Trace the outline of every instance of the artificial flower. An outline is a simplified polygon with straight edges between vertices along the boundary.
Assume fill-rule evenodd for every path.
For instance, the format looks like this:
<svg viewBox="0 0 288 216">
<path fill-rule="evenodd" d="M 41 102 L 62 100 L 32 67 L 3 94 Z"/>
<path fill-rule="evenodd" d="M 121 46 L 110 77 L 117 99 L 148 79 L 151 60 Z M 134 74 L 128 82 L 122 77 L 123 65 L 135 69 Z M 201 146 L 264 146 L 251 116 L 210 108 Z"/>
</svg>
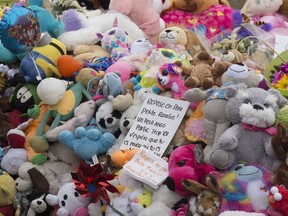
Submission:
<svg viewBox="0 0 288 216">
<path fill-rule="evenodd" d="M 277 83 L 275 86 L 275 88 L 279 89 L 280 90 L 287 90 L 288 88 L 288 78 L 286 74 L 283 74 L 281 78 Z"/>
</svg>

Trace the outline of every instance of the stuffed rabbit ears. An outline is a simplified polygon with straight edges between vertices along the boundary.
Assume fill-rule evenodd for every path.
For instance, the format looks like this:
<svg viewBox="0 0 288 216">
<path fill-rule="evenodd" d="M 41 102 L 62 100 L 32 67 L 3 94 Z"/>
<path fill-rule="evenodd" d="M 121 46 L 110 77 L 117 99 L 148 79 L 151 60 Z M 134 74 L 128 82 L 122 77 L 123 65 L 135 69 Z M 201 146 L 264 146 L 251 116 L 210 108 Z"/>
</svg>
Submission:
<svg viewBox="0 0 288 216">
<path fill-rule="evenodd" d="M 220 191 L 218 183 L 215 176 L 211 175 L 208 174 L 205 178 L 205 181 L 207 186 L 205 186 L 196 181 L 188 179 L 183 179 L 182 182 L 183 186 L 188 190 L 196 194 L 198 194 L 204 191 L 209 190 L 214 192 L 218 194 L 220 194 Z"/>
</svg>

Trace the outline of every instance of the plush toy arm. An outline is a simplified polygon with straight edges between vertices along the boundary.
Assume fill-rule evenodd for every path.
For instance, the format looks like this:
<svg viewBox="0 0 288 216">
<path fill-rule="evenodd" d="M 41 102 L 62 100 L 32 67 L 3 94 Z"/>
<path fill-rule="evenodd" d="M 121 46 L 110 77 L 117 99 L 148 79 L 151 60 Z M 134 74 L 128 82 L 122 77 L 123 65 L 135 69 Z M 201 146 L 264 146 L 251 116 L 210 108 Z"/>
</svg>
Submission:
<svg viewBox="0 0 288 216">
<path fill-rule="evenodd" d="M 225 150 L 231 150 L 235 149 L 238 145 L 238 139 L 239 139 L 241 134 L 240 125 L 238 124 L 236 124 L 226 130 L 219 138 L 218 145 Z"/>
<path fill-rule="evenodd" d="M 263 139 L 264 147 L 265 151 L 268 156 L 274 159 L 278 159 L 278 158 L 274 150 L 273 149 L 271 141 L 271 137 L 270 136 L 268 137 L 264 136 L 266 137 L 263 137 L 264 141 Z"/>
<path fill-rule="evenodd" d="M 69 216 L 70 215 L 67 209 L 66 209 L 62 207 L 59 209 L 58 208 L 57 215 L 58 216 Z"/>
<path fill-rule="evenodd" d="M 133 6 L 133 2 L 134 4 L 138 4 L 135 2 L 130 1 L 132 0 L 111 0 L 109 5 L 109 9 L 111 10 L 115 10 L 125 15 L 131 14 L 130 13 L 131 11 Z"/>
<path fill-rule="evenodd" d="M 190 102 L 198 102 L 208 98 L 208 96 L 212 93 L 212 89 L 207 91 L 202 91 L 202 90 L 198 88 L 195 88 L 187 90 L 184 94 L 184 99 Z"/>
</svg>

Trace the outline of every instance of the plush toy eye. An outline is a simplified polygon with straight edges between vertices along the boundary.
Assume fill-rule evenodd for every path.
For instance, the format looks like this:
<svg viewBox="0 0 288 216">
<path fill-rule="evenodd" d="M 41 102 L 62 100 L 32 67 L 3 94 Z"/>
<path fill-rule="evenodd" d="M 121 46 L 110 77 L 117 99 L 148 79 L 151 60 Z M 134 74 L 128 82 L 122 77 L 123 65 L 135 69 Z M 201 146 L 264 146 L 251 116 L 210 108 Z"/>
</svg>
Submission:
<svg viewBox="0 0 288 216">
<path fill-rule="evenodd" d="M 267 108 L 271 107 L 270 106 L 270 105 L 266 103 L 263 105 Z"/>
<path fill-rule="evenodd" d="M 243 165 L 237 165 L 234 170 L 237 171 L 243 168 Z"/>
<path fill-rule="evenodd" d="M 162 75 L 167 76 L 168 75 L 168 71 L 167 70 L 163 70 L 162 73 Z"/>
<path fill-rule="evenodd" d="M 243 102 L 245 104 L 251 104 L 251 100 L 249 99 L 244 99 Z"/>
<path fill-rule="evenodd" d="M 276 193 L 275 195 L 274 193 L 274 197 L 275 201 L 281 201 L 282 199 L 282 195 L 280 193 Z"/>
<path fill-rule="evenodd" d="M 143 204 L 143 207 L 146 208 L 147 207 L 146 204 Z"/>
<path fill-rule="evenodd" d="M 79 197 L 79 193 L 75 191 L 74 193 L 75 197 Z"/>
<path fill-rule="evenodd" d="M 277 187 L 273 186 L 270 190 L 271 193 L 274 194 L 278 193 L 279 191 L 279 189 Z"/>
<path fill-rule="evenodd" d="M 186 161 L 185 160 L 181 160 L 177 163 L 179 164 L 177 165 L 181 167 L 185 165 Z"/>
<path fill-rule="evenodd" d="M 115 34 L 115 30 L 113 30 L 108 33 L 110 35 Z"/>
</svg>

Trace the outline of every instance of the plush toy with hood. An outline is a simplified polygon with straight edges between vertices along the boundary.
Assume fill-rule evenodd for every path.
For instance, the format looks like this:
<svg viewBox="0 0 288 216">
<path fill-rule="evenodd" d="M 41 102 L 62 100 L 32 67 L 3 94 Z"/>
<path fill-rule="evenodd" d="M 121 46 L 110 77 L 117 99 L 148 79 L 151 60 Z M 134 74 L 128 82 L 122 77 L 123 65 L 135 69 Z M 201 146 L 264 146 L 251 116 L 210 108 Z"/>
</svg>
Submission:
<svg viewBox="0 0 288 216">
<path fill-rule="evenodd" d="M 222 86 L 219 88 L 214 88 L 204 91 L 198 88 L 190 89 L 184 93 L 184 97 L 187 101 L 192 102 L 197 102 L 205 100 L 205 103 L 203 107 L 204 118 L 204 122 L 205 134 L 207 145 L 204 150 L 204 162 L 209 163 L 209 159 L 211 150 L 217 143 L 220 135 L 227 129 L 230 127 L 231 122 L 227 119 L 226 114 L 227 99 L 226 94 L 228 86 L 234 86 L 237 88 L 246 88 L 243 83 L 244 83 L 249 87 L 257 87 L 259 83 L 259 76 L 255 73 L 253 71 L 249 71 L 247 67 L 243 65 L 234 64 L 228 68 L 228 69 L 222 76 Z M 242 71 L 242 73 L 238 73 L 237 71 Z M 217 107 L 217 109 L 214 108 Z"/>
<path fill-rule="evenodd" d="M 185 86 L 184 84 L 184 80 L 182 78 L 182 70 L 177 63 L 167 63 L 163 65 L 159 68 L 159 72 L 156 74 L 157 84 L 157 85 L 152 88 L 153 92 L 158 93 L 163 92 L 170 89 L 173 95 L 173 98 L 178 99 L 182 99 L 183 97 L 184 92 L 188 90 Z"/>
<path fill-rule="evenodd" d="M 196 28 L 202 32 L 208 39 L 218 34 L 227 29 L 233 30 L 237 26 L 242 22 L 242 18 L 239 11 L 234 10 L 236 9 L 231 8 L 227 0 L 215 0 L 207 1 L 203 2 L 202 0 L 190 1 L 178 0 L 174 0 L 174 10 L 169 11 L 163 14 L 162 17 L 166 23 L 184 23 L 186 27 L 191 29 Z"/>
<path fill-rule="evenodd" d="M 91 199 L 90 196 L 84 197 L 77 191 L 76 191 L 74 183 L 70 182 L 72 183 L 67 183 L 62 186 L 58 192 L 57 195 L 48 194 L 46 197 L 46 201 L 49 205 L 54 206 L 59 205 L 59 210 L 58 208 L 57 215 L 61 215 L 74 216 L 79 214 L 82 213 L 81 215 L 87 215 L 88 211 L 87 207 Z M 85 212 L 86 214 L 83 213 Z"/>
<path fill-rule="evenodd" d="M 42 32 L 48 32 L 51 37 L 56 38 L 62 34 L 64 29 L 64 23 L 61 21 L 56 20 L 50 12 L 46 9 L 42 7 L 43 5 L 43 0 L 28 0 L 28 8 L 29 8 L 33 11 L 34 11 L 39 20 L 40 30 Z"/>
<path fill-rule="evenodd" d="M 186 49 L 187 43 L 188 43 L 187 32 L 189 30 L 185 30 L 177 26 L 171 26 L 161 31 L 159 35 L 159 42 L 162 47 L 172 49 L 179 55 L 185 55 L 188 60 L 191 60 L 192 58 Z"/>
<path fill-rule="evenodd" d="M 180 146 L 174 150 L 169 158 L 168 165 L 168 169 L 169 173 L 165 183 L 170 190 L 174 191 L 184 197 L 192 196 L 192 192 L 185 189 L 182 184 L 182 179 L 189 179 L 197 181 L 204 184 L 204 176 L 211 172 L 215 170 L 212 166 L 208 165 L 203 162 L 203 150 L 201 144 L 191 144 L 186 146 Z"/>
<path fill-rule="evenodd" d="M 160 25 L 160 18 L 159 14 L 154 10 L 153 4 L 151 0 L 117 0 L 110 0 L 109 8 L 110 10 L 114 10 L 120 12 L 125 15 L 126 15 L 142 29 L 146 37 L 152 42 L 154 41 L 161 30 Z M 145 13 L 142 12 L 145 11 Z M 164 27 L 163 25 L 162 28 Z"/>
<path fill-rule="evenodd" d="M 276 135 L 276 130 L 273 126 L 275 121 L 276 116 L 280 108 L 287 104 L 288 102 L 281 94 L 278 90 L 270 89 L 268 91 L 258 88 L 249 88 L 245 90 L 238 90 L 234 88 L 228 88 L 226 96 L 229 98 L 226 107 L 226 115 L 228 120 L 234 125 L 229 128 L 220 136 L 215 146 L 214 144 L 209 158 L 212 165 L 220 169 L 224 169 L 229 167 L 237 161 L 245 161 L 249 163 L 256 163 L 274 172 L 279 167 L 281 163 L 277 158 L 273 150 L 271 143 L 271 138 Z"/>
<path fill-rule="evenodd" d="M 65 122 L 64 124 L 53 129 L 47 132 L 46 136 L 47 138 L 50 142 L 57 141 L 59 133 L 64 130 L 68 130 L 72 132 L 75 131 L 76 128 L 80 126 L 84 127 L 87 126 L 93 116 L 95 112 L 96 106 L 95 102 L 93 100 L 89 100 L 80 104 L 79 106 L 74 109 L 74 117 Z"/>
<path fill-rule="evenodd" d="M 81 159 L 85 160 L 89 163 L 93 162 L 92 161 L 92 156 L 97 155 L 104 153 L 115 143 L 115 138 L 113 134 L 111 133 L 103 133 L 99 130 L 95 128 L 89 129 L 87 130 L 83 127 L 78 127 L 75 131 L 74 133 L 68 130 L 63 130 L 65 131 L 60 132 L 58 138 L 60 142 L 70 149 L 74 151 L 76 155 L 78 155 Z"/>
</svg>

